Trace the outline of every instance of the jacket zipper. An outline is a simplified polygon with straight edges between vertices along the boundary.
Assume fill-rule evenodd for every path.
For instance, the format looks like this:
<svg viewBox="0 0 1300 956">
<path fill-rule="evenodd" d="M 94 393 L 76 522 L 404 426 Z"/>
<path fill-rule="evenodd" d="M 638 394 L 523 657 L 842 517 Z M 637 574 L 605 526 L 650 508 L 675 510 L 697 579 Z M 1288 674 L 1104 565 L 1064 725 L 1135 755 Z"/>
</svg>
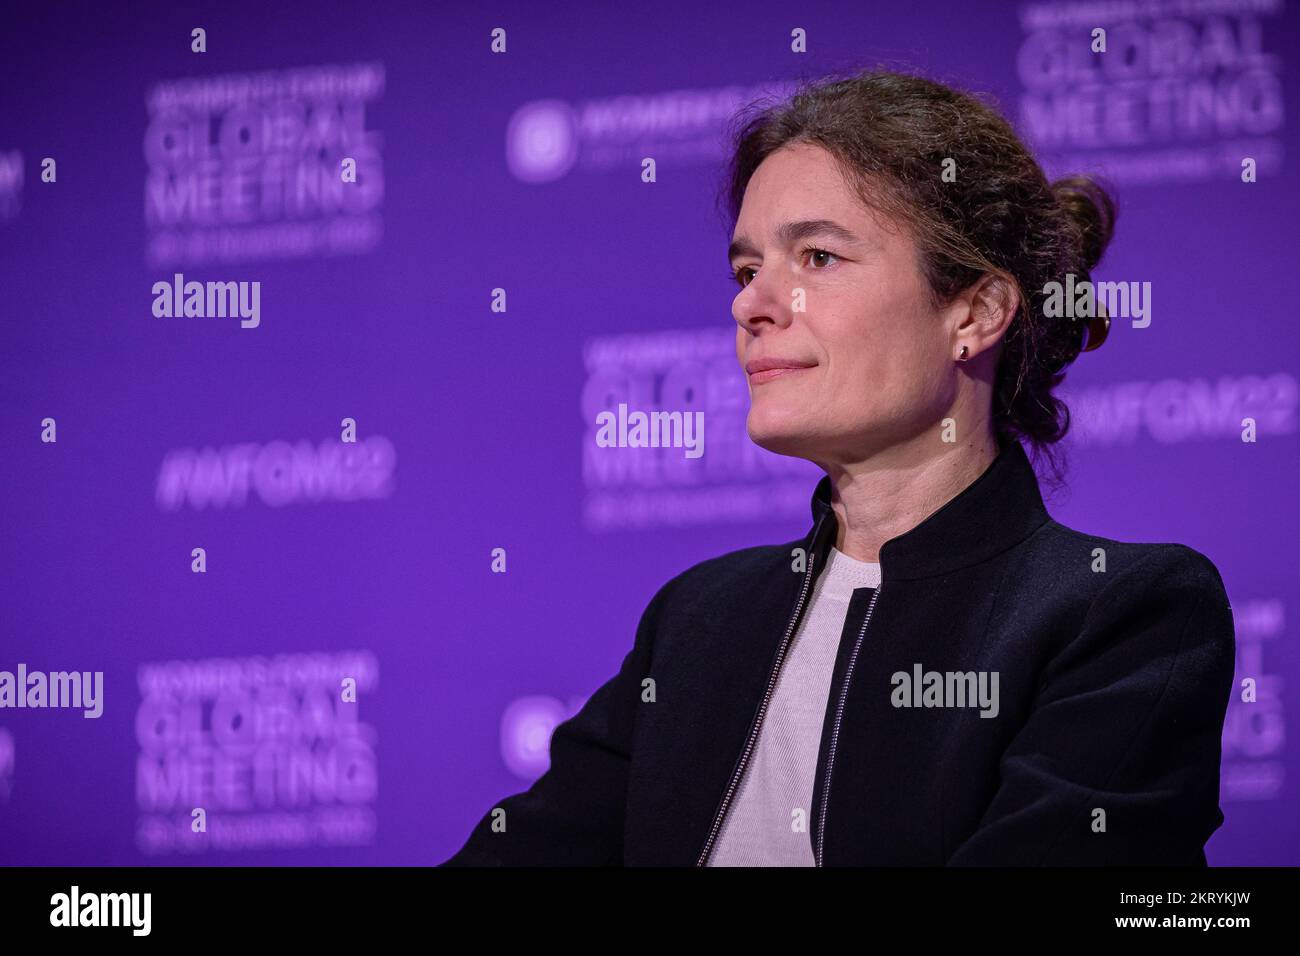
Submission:
<svg viewBox="0 0 1300 956">
<path fill-rule="evenodd" d="M 883 588 L 883 581 L 873 593 L 849 659 L 837 704 L 828 751 L 826 767 L 823 782 L 818 826 L 815 865 L 819 867 L 823 866 L 824 833 L 832 773 L 839 733 L 849 686 L 857 656 L 877 601 Z"/>
<path fill-rule="evenodd" d="M 776 661 L 771 671 L 765 693 L 754 719 L 744 749 L 717 811 L 705 844 L 696 862 L 696 867 L 703 867 L 708 859 L 735 791 L 742 776 L 754 746 L 783 664 L 784 657 L 807 595 L 812 580 L 816 555 L 810 549 L 805 577 L 797 603 L 778 650 Z"/>
</svg>

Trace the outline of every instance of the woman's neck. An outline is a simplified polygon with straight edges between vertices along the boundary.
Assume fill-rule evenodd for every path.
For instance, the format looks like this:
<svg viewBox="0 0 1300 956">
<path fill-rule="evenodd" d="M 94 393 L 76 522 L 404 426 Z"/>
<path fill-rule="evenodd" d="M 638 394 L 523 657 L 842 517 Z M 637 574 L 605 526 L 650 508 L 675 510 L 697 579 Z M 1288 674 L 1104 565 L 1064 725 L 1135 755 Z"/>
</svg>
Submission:
<svg viewBox="0 0 1300 956">
<path fill-rule="evenodd" d="M 929 433 L 902 445 L 894 445 L 861 461 L 835 464 L 826 468 L 832 484 L 831 504 L 838 522 L 835 548 L 859 561 L 878 562 L 880 547 L 887 541 L 911 530 L 976 481 L 999 454 L 999 445 L 990 431 L 981 441 L 943 443 Z"/>
</svg>

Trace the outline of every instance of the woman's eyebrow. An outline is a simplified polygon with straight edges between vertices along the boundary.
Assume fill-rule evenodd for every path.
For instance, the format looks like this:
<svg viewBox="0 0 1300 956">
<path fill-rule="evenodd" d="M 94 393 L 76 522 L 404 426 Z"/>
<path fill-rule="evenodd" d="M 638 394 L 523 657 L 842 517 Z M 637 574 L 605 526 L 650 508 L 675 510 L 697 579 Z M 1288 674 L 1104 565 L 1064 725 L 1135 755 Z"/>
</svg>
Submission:
<svg viewBox="0 0 1300 956">
<path fill-rule="evenodd" d="M 816 220 L 801 220 L 782 223 L 776 229 L 777 238 L 786 245 L 791 245 L 814 236 L 828 236 L 844 243 L 856 243 L 860 241 L 856 235 L 846 228 L 831 220 L 818 219 Z M 737 236 L 728 249 L 728 260 L 733 261 L 740 255 L 759 255 L 755 244 L 745 236 Z"/>
</svg>

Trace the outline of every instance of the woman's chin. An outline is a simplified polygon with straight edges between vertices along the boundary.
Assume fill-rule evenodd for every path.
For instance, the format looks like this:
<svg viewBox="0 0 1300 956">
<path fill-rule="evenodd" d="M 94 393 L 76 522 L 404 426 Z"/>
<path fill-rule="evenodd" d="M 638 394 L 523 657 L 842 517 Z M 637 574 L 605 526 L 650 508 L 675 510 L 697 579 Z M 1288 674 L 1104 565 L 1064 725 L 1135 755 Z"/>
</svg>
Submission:
<svg viewBox="0 0 1300 956">
<path fill-rule="evenodd" d="M 747 424 L 748 435 L 755 444 L 768 451 L 777 454 L 798 457 L 803 457 L 808 448 L 809 440 L 809 431 L 806 425 L 792 421 L 772 421 L 763 416 L 757 417 L 751 412 Z"/>
</svg>

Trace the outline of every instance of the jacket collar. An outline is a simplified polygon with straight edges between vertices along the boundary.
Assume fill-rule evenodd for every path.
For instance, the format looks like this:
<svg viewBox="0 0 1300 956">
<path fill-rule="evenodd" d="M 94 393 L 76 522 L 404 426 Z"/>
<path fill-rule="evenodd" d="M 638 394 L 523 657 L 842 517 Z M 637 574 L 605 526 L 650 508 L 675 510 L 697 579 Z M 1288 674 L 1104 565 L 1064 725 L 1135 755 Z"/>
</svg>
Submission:
<svg viewBox="0 0 1300 956">
<path fill-rule="evenodd" d="M 984 561 L 1022 541 L 1050 519 L 1042 500 L 1037 477 L 1018 439 L 1003 442 L 1000 453 L 978 479 L 912 529 L 885 542 L 880 550 L 881 580 L 920 578 L 952 572 Z M 816 486 L 811 503 L 814 522 L 810 546 L 819 567 L 824 567 L 839 526 L 831 504 L 831 481 L 827 475 Z"/>
</svg>

